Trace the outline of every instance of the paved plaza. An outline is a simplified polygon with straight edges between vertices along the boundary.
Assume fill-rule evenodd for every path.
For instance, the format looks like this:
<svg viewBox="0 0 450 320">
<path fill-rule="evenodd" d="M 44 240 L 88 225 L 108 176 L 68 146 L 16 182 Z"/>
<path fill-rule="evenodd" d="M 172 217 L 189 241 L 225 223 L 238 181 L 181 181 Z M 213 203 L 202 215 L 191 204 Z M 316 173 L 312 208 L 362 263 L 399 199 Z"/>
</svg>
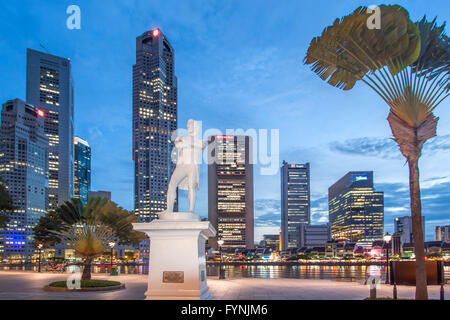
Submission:
<svg viewBox="0 0 450 320">
<path fill-rule="evenodd" d="M 277 279 L 261 279 L 245 278 L 221 280 L 214 278 L 208 278 L 208 284 L 215 299 L 220 300 L 321 300 L 335 299 L 340 300 L 360 300 L 368 297 L 369 289 L 360 282 L 345 282 L 330 280 Z M 11 299 L 17 300 L 26 299 L 32 300 L 39 299 L 62 300 L 76 299 L 103 300 L 141 300 L 145 298 L 144 294 L 147 288 L 147 275 L 122 275 L 113 277 L 103 274 L 94 274 L 93 279 L 108 279 L 122 282 L 126 285 L 126 289 L 117 291 L 103 292 L 48 292 L 43 290 L 44 286 L 54 281 L 67 279 L 67 275 L 61 274 L 41 273 L 22 271 L 0 271 L 0 300 Z M 404 286 L 398 286 L 398 295 L 400 299 L 410 299 L 414 297 L 414 287 Z M 388 285 L 382 285 L 378 292 L 378 297 L 392 297 L 392 287 Z M 439 299 L 439 286 L 429 286 L 429 293 L 430 299 Z M 446 300 L 450 299 L 450 287 L 448 283 L 445 287 L 445 296 Z"/>
</svg>

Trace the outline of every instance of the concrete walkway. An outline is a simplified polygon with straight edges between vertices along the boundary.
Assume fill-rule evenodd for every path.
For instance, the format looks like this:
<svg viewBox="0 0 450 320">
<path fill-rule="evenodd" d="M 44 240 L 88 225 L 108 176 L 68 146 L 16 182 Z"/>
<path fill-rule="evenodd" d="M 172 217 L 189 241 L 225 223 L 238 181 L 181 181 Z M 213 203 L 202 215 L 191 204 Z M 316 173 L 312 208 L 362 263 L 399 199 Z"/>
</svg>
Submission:
<svg viewBox="0 0 450 320">
<path fill-rule="evenodd" d="M 357 282 L 340 282 L 332 280 L 275 279 L 254 279 L 246 278 L 223 280 L 218 280 L 214 278 L 208 278 L 208 284 L 215 299 L 220 300 L 328 300 L 360 300 L 368 297 L 369 289 L 364 285 Z M 54 300 L 82 299 L 97 300 L 107 299 L 118 300 L 141 300 L 145 298 L 144 294 L 147 288 L 147 275 L 122 275 L 114 277 L 96 274 L 92 278 L 120 281 L 126 285 L 126 290 L 106 292 L 46 292 L 42 288 L 50 282 L 67 279 L 67 275 L 61 274 L 41 273 L 21 271 L 0 271 L 0 300 L 10 299 L 17 300 L 49 299 Z M 409 299 L 414 298 L 414 287 L 398 286 L 398 298 Z M 392 297 L 392 287 L 388 285 L 382 285 L 378 292 L 378 297 Z M 439 299 L 439 286 L 429 286 L 429 296 L 433 299 Z M 446 294 L 446 300 L 450 300 L 450 285 L 446 284 L 445 288 Z"/>
</svg>

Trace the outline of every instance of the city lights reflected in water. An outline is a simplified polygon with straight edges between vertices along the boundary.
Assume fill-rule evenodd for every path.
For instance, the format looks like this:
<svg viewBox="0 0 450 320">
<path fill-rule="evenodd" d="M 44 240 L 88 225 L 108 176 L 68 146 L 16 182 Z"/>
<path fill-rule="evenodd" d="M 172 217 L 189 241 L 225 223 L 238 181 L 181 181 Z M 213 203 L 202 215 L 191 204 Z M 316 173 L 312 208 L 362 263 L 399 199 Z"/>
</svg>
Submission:
<svg viewBox="0 0 450 320">
<path fill-rule="evenodd" d="M 384 278 L 386 271 L 385 267 L 376 265 L 366 266 L 345 266 L 293 265 L 284 265 L 280 266 L 274 265 L 237 265 L 235 266 L 227 265 L 223 266 L 226 278 L 232 279 L 235 278 L 258 278 L 275 279 L 282 278 L 305 279 L 352 279 L 356 281 L 365 279 L 369 276 L 380 276 Z M 148 274 L 148 265 L 123 265 L 118 267 L 119 274 Z M 0 270 L 29 270 L 38 271 L 36 266 L 22 266 L 18 267 L 0 267 Z M 218 275 L 218 265 L 207 265 L 207 275 L 213 277 Z M 93 267 L 93 273 L 105 273 L 109 274 L 109 268 L 97 265 Z M 445 278 L 450 280 L 450 266 L 444 267 Z"/>
</svg>

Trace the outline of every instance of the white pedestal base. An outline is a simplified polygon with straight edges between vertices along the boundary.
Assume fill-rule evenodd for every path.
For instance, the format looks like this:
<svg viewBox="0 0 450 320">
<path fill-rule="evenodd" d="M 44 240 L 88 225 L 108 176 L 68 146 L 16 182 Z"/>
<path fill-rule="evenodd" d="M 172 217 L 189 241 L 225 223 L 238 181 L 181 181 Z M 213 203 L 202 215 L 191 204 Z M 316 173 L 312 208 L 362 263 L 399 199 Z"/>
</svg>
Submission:
<svg viewBox="0 0 450 320">
<path fill-rule="evenodd" d="M 212 296 L 208 290 L 206 270 L 205 243 L 208 238 L 215 236 L 216 231 L 208 221 L 199 221 L 198 216 L 187 213 L 167 213 L 166 219 L 160 220 L 155 220 L 150 223 L 133 223 L 134 229 L 146 233 L 150 239 L 150 246 L 148 288 L 146 293 L 147 300 L 197 300 L 212 299 Z"/>
</svg>

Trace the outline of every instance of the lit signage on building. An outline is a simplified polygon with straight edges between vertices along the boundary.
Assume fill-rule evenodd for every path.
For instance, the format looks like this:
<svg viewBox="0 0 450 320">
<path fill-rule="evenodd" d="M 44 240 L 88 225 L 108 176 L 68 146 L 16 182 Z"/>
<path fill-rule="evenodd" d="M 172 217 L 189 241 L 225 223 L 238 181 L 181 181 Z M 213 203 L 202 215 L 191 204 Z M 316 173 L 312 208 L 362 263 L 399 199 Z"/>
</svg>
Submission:
<svg viewBox="0 0 450 320">
<path fill-rule="evenodd" d="M 354 176 L 354 180 L 355 182 L 358 181 L 366 181 L 368 180 L 368 176 L 366 175 L 357 175 L 359 176 Z"/>
<path fill-rule="evenodd" d="M 233 136 L 220 135 L 215 137 L 219 140 L 229 140 L 234 139 L 234 136 Z"/>
</svg>

